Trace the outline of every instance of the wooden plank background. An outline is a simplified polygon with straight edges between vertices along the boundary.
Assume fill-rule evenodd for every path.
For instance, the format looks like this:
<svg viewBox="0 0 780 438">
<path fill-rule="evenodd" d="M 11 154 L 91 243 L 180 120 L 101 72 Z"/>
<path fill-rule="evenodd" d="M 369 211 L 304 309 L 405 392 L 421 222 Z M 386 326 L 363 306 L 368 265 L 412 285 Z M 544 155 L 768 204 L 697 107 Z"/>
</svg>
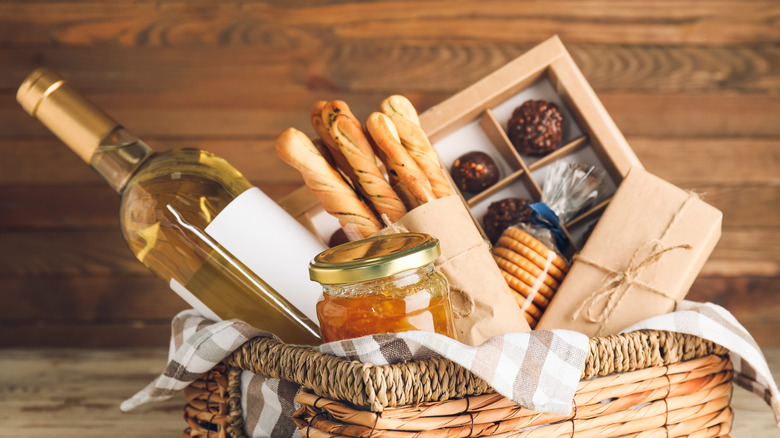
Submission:
<svg viewBox="0 0 780 438">
<path fill-rule="evenodd" d="M 14 98 L 17 87 L 29 72 L 42 64 L 56 69 L 115 118 L 158 149 L 197 146 L 227 158 L 253 182 L 276 200 L 301 184 L 297 174 L 274 157 L 273 138 L 289 125 L 309 131 L 308 114 L 313 101 L 342 98 L 363 118 L 391 93 L 405 94 L 423 111 L 557 33 L 648 170 L 680 186 L 706 194 L 706 199 L 724 212 L 724 235 L 689 297 L 723 304 L 739 318 L 763 346 L 780 346 L 780 9 L 778 1 L 489 1 L 485 2 L 415 1 L 175 1 L 159 0 L 71 1 L 17 0 L 0 3 L 0 347 L 98 347 L 167 345 L 170 318 L 186 305 L 132 257 L 118 230 L 118 197 L 81 160 L 20 109 Z"/>
</svg>

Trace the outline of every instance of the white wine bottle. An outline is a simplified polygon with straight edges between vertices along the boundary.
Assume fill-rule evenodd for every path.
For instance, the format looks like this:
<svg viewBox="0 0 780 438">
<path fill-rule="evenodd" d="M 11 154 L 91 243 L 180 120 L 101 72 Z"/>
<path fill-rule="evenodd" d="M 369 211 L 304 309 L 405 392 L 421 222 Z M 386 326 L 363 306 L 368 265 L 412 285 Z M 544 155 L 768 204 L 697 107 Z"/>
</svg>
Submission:
<svg viewBox="0 0 780 438">
<path fill-rule="evenodd" d="M 320 342 L 315 306 L 321 290 L 307 279 L 308 261 L 325 248 L 323 244 L 263 194 L 226 161 L 207 152 L 195 149 L 178 149 L 157 153 L 87 100 L 54 71 L 43 68 L 30 73 L 18 90 L 17 100 L 28 113 L 39 120 L 93 168 L 121 195 L 120 221 L 122 232 L 132 251 L 139 260 L 164 280 L 187 302 L 206 316 L 215 319 L 240 319 L 256 327 L 276 334 L 287 342 L 314 345 Z M 294 294 L 285 298 L 277 289 Z"/>
</svg>

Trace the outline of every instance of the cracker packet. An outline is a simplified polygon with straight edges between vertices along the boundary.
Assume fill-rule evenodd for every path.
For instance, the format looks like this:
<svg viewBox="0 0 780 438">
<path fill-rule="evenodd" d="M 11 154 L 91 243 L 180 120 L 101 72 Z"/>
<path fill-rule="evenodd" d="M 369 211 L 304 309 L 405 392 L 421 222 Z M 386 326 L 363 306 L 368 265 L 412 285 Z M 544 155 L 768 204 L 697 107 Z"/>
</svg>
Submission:
<svg viewBox="0 0 780 438">
<path fill-rule="evenodd" d="M 602 169 L 579 163 L 558 161 L 550 165 L 542 189 L 541 201 L 531 204 L 530 222 L 519 223 L 505 230 L 493 248 L 493 255 L 506 281 L 515 294 L 515 298 L 530 326 L 534 328 L 557 291 L 569 268 L 569 264 L 562 254 L 570 245 L 569 238 L 561 225 L 571 220 L 584 210 L 595 204 L 604 193 L 603 184 L 606 175 Z"/>
</svg>

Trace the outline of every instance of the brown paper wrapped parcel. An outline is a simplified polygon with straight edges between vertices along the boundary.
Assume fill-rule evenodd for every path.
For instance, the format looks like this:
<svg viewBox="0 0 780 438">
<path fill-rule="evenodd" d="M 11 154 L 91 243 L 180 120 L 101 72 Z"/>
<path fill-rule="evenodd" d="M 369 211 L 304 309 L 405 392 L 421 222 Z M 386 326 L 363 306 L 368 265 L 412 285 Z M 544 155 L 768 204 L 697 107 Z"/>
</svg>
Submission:
<svg viewBox="0 0 780 438">
<path fill-rule="evenodd" d="M 439 239 L 442 253 L 436 263 L 437 268 L 447 277 L 450 287 L 450 295 L 455 316 L 455 325 L 459 341 L 472 346 L 480 344 L 491 337 L 511 332 L 531 330 L 491 254 L 489 246 L 474 223 L 473 219 L 459 197 L 454 195 L 431 201 L 415 208 L 406 214 L 394 224 L 382 230 L 377 234 L 389 234 L 395 232 L 416 232 L 428 234 Z"/>
<path fill-rule="evenodd" d="M 621 184 L 581 252 L 575 256 L 570 270 L 535 329 L 567 329 L 577 331 L 593 337 L 615 334 L 639 321 L 672 311 L 687 292 L 719 239 L 721 232 L 722 213 L 702 200 L 695 194 L 679 188 L 639 168 L 632 168 Z"/>
</svg>

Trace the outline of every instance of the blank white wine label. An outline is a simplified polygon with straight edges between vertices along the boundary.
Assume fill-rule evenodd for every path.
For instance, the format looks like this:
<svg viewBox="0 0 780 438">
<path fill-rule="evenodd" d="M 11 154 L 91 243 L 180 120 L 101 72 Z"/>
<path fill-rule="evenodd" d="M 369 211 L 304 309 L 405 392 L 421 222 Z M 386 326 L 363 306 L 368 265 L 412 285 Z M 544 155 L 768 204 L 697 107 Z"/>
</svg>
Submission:
<svg viewBox="0 0 780 438">
<path fill-rule="evenodd" d="M 172 277 L 169 286 L 176 293 L 193 308 L 206 318 L 215 321 L 222 321 L 222 319 L 218 316 L 185 287 L 173 278 Z"/>
<path fill-rule="evenodd" d="M 313 322 L 317 325 L 316 304 L 322 292 L 321 286 L 309 279 L 308 265 L 311 260 L 327 248 L 322 242 L 259 189 L 254 187 L 245 191 L 225 207 L 205 229 L 206 233 L 267 283 Z"/>
</svg>

